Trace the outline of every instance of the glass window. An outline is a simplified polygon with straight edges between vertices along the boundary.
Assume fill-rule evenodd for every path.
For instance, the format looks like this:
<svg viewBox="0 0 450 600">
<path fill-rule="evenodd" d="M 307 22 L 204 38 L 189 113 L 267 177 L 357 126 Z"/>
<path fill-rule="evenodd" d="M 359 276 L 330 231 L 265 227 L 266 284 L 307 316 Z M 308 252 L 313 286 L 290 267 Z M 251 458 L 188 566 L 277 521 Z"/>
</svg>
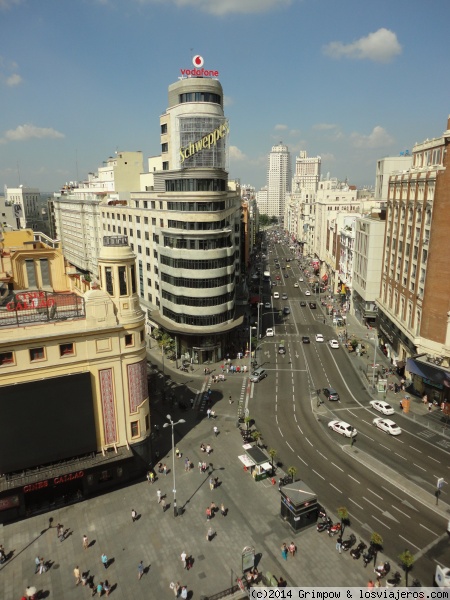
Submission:
<svg viewBox="0 0 450 600">
<path fill-rule="evenodd" d="M 136 293 L 136 279 L 135 268 L 133 265 L 130 270 L 131 277 L 132 291 L 133 294 Z"/>
<path fill-rule="evenodd" d="M 113 272 L 111 267 L 105 267 L 105 269 L 106 291 L 111 295 L 113 295 Z"/>
<path fill-rule="evenodd" d="M 139 437 L 139 422 L 137 421 L 133 421 L 130 423 L 131 431 L 131 436 L 132 438 Z"/>
<path fill-rule="evenodd" d="M 133 346 L 133 334 L 126 334 L 125 337 L 125 346 L 130 347 L 128 346 Z"/>
<path fill-rule="evenodd" d="M 60 344 L 59 348 L 60 350 L 60 355 L 61 357 L 74 354 L 74 344 L 72 343 L 67 343 L 65 344 Z"/>
<path fill-rule="evenodd" d="M 29 351 L 30 356 L 30 360 L 31 362 L 45 359 L 45 352 L 43 347 L 39 347 L 37 348 L 31 348 Z"/>
<path fill-rule="evenodd" d="M 1 353 L 0 354 L 0 365 L 14 364 L 14 356 L 12 352 L 3 352 Z"/>
<path fill-rule="evenodd" d="M 127 278 L 126 267 L 124 266 L 120 266 L 118 267 L 119 279 L 119 290 L 120 296 L 125 296 L 128 294 L 127 283 Z"/>
</svg>

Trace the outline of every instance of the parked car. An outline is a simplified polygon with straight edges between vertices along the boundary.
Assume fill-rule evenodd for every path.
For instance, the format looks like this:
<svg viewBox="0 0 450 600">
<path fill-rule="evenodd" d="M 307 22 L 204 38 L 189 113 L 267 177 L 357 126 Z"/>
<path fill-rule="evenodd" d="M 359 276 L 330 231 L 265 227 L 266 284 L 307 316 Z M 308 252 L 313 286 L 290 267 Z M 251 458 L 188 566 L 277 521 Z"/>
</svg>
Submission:
<svg viewBox="0 0 450 600">
<path fill-rule="evenodd" d="M 373 420 L 373 424 L 378 428 L 387 433 L 395 436 L 400 435 L 402 431 L 400 427 L 393 421 L 389 419 L 385 419 L 381 417 L 378 417 Z"/>
<path fill-rule="evenodd" d="M 392 406 L 388 403 L 384 401 L 376 400 L 371 400 L 370 403 L 371 407 L 385 415 L 391 415 L 395 413 L 395 412 Z"/>
<path fill-rule="evenodd" d="M 266 309 L 270 309 L 271 307 L 271 303 L 269 302 L 265 302 L 264 307 Z"/>
<path fill-rule="evenodd" d="M 332 421 L 328 423 L 328 427 L 334 431 L 349 438 L 357 436 L 357 430 L 349 424 L 343 421 Z"/>
</svg>

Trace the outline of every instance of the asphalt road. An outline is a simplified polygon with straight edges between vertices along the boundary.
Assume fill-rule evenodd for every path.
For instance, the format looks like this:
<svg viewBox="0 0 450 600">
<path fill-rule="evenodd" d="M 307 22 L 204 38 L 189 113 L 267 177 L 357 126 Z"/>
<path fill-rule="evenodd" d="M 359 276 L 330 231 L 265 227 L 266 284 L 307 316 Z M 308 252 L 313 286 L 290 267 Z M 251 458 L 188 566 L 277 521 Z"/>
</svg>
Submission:
<svg viewBox="0 0 450 600">
<path fill-rule="evenodd" d="M 399 437 L 389 436 L 373 426 L 372 419 L 381 415 L 368 405 L 371 397 L 361 382 L 350 357 L 344 348 L 332 350 L 326 342 L 336 335 L 328 320 L 326 325 L 318 298 L 305 296 L 308 285 L 304 282 L 294 287 L 302 273 L 296 261 L 292 261 L 289 269 L 275 269 L 273 259 L 278 254 L 281 265 L 286 265 L 282 255 L 291 255 L 283 245 L 275 245 L 275 251 L 269 255 L 269 267 L 272 274 L 280 274 L 279 285 L 269 290 L 269 285 L 263 286 L 263 301 L 271 301 L 271 309 L 262 310 L 262 333 L 269 327 L 275 328 L 275 337 L 262 337 L 257 356 L 259 362 L 269 373 L 268 378 L 253 386 L 250 393 L 250 411 L 263 435 L 265 443 L 276 450 L 285 470 L 290 466 L 297 467 L 297 476 L 311 486 L 327 509 L 334 514 L 339 506 L 346 506 L 350 514 L 351 530 L 367 540 L 374 530 L 384 537 L 384 550 L 394 561 L 406 547 L 416 556 L 414 575 L 428 584 L 435 567 L 435 550 L 447 542 L 447 518 L 435 504 L 433 495 L 438 477 L 448 478 L 449 460 L 448 441 L 434 433 L 432 443 L 427 428 L 404 417 L 397 408 L 393 418 L 403 430 Z M 351 448 L 349 440 L 330 430 L 326 425 L 332 419 L 343 420 L 354 426 L 358 432 L 356 444 Z M 318 408 L 316 390 L 327 386 L 335 387 L 341 397 L 339 402 L 324 401 Z M 273 299 L 273 291 L 289 294 L 287 300 Z M 290 307 L 291 315 L 279 317 L 279 312 L 285 305 Z M 322 333 L 326 343 L 314 342 L 315 333 Z M 277 354 L 281 340 L 286 347 L 286 355 Z M 449 495 L 444 489 L 440 500 L 448 503 Z M 311 344 L 302 344 L 302 335 L 310 336 Z M 308 304 L 311 299 L 317 303 L 317 309 L 311 309 Z M 302 300 L 308 302 L 306 307 L 299 306 Z"/>
</svg>

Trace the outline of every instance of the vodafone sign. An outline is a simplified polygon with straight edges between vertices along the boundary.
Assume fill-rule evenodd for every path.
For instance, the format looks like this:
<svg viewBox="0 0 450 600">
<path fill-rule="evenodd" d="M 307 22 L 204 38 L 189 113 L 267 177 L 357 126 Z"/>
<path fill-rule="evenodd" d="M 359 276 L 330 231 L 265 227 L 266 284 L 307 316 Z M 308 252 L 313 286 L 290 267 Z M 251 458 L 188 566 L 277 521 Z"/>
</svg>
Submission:
<svg viewBox="0 0 450 600">
<path fill-rule="evenodd" d="M 204 61 L 203 57 L 199 55 L 194 55 L 192 63 L 193 61 L 194 69 L 180 69 L 182 76 L 189 77 L 218 77 L 220 73 L 216 70 L 207 70 L 203 68 Z"/>
</svg>

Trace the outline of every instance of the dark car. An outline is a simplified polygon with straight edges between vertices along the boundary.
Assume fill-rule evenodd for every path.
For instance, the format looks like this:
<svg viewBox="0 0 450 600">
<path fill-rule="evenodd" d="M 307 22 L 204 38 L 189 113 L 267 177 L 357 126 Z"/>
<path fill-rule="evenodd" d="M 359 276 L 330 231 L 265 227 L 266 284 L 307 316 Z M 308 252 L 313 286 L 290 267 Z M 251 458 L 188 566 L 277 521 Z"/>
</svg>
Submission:
<svg viewBox="0 0 450 600">
<path fill-rule="evenodd" d="M 327 387 L 323 389 L 324 396 L 329 400 L 332 401 L 339 401 L 339 395 L 334 389 L 330 387 Z"/>
<path fill-rule="evenodd" d="M 306 303 L 305 301 L 301 301 L 300 304 L 301 307 L 306 307 Z"/>
<path fill-rule="evenodd" d="M 283 308 L 283 311 L 284 315 L 289 315 L 291 311 L 290 312 L 290 307 L 287 307 L 287 306 Z"/>
<path fill-rule="evenodd" d="M 290 276 L 286 273 L 284 275 L 285 280 L 286 279 Z"/>
<path fill-rule="evenodd" d="M 307 336 L 302 336 L 302 342 L 305 344 L 309 344 L 310 342 L 310 338 Z"/>
<path fill-rule="evenodd" d="M 309 305 L 311 309 L 316 309 L 316 303 L 314 302 L 309 302 Z"/>
</svg>

